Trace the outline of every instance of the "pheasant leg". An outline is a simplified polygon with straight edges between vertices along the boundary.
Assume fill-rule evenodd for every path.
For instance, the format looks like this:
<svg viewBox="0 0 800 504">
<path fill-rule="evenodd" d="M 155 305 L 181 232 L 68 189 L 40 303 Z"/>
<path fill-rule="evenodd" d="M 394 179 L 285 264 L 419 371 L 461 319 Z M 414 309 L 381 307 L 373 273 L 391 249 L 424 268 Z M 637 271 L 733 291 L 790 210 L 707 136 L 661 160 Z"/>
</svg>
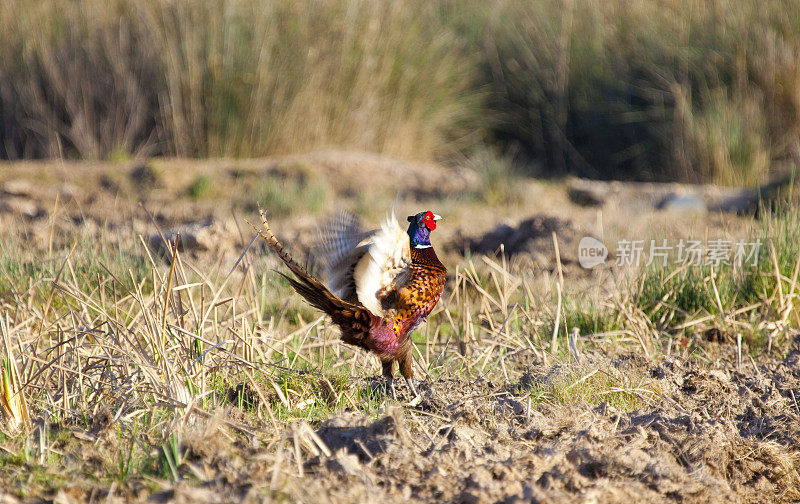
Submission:
<svg viewBox="0 0 800 504">
<path fill-rule="evenodd" d="M 382 362 L 383 371 L 383 375 L 386 380 L 387 394 L 391 394 L 392 399 L 397 400 L 395 384 L 392 367 L 393 361 Z"/>
<path fill-rule="evenodd" d="M 413 362 L 410 355 L 406 355 L 400 362 L 400 370 L 410 390 L 415 397 L 407 404 L 412 407 L 419 405 L 422 401 L 422 399 L 415 387 L 413 381 Z"/>
<path fill-rule="evenodd" d="M 419 397 L 419 395 L 416 389 L 412 378 L 406 378 L 405 380 L 407 385 L 415 397 Z"/>
<path fill-rule="evenodd" d="M 389 377 L 388 380 L 389 387 L 391 396 L 393 400 L 397 401 L 395 382 L 395 381 L 393 377 Z"/>
</svg>

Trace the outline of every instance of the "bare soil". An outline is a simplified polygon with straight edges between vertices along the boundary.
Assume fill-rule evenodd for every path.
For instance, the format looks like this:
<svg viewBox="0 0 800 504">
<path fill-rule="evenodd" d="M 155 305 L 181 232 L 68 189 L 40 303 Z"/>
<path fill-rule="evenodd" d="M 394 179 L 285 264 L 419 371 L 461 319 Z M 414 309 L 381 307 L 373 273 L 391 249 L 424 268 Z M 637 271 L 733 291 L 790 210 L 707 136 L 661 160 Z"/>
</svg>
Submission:
<svg viewBox="0 0 800 504">
<path fill-rule="evenodd" d="M 625 413 L 603 401 L 597 405 L 527 404 L 523 398 L 534 384 L 542 385 L 575 364 L 552 366 L 529 364 L 518 383 L 496 383 L 482 379 L 467 382 L 450 377 L 418 386 L 425 400 L 417 408 L 390 406 L 373 419 L 356 412 L 342 412 L 312 427 L 302 423 L 286 426 L 279 449 L 258 443 L 258 436 L 227 438 L 214 429 L 215 421 L 200 421 L 183 427 L 186 456 L 180 470 L 187 480 L 154 492 L 145 481 L 135 481 L 121 488 L 97 483 L 88 478 L 93 464 L 109 463 L 94 455 L 115 438 L 100 430 L 82 436 L 83 463 L 65 468 L 67 481 L 43 499 L 57 502 L 96 501 L 112 492 L 109 501 L 170 502 L 259 502 L 266 500 L 301 502 L 457 502 L 461 503 L 576 502 L 792 502 L 799 499 L 800 415 L 795 398 L 800 394 L 800 337 L 785 360 L 759 363 L 749 362 L 739 370 L 729 364 L 713 370 L 685 358 L 655 362 L 635 354 L 586 356 L 582 369 L 605 369 L 627 375 L 647 374 L 663 394 L 643 408 Z M 15 498 L 0 491 L 2 502 L 18 502 Z M 247 426 L 254 431 L 272 428 L 266 424 Z M 351 386 L 375 386 L 355 379 Z"/>
<path fill-rule="evenodd" d="M 420 409 L 431 415 L 421 427 L 406 420 L 401 410 L 393 410 L 374 422 L 356 415 L 339 415 L 318 426 L 317 433 L 335 454 L 304 460 L 305 478 L 290 478 L 283 484 L 309 499 L 318 492 L 327 494 L 333 502 L 387 502 L 399 499 L 411 502 L 738 502 L 794 501 L 799 498 L 797 464 L 800 459 L 800 414 L 795 398 L 800 391 L 800 338 L 785 361 L 746 366 L 740 371 L 725 369 L 703 370 L 689 360 L 668 360 L 657 364 L 633 354 L 620 355 L 609 362 L 620 373 L 647 372 L 662 387 L 664 398 L 645 409 L 622 413 L 606 403 L 591 408 L 584 405 L 529 408 L 517 398 L 531 380 L 547 380 L 553 373 L 551 366 L 532 366 L 519 384 L 495 384 L 481 380 L 469 383 L 446 379 L 424 387 L 425 400 Z"/>
<path fill-rule="evenodd" d="M 446 217 L 436 234 L 438 250 L 455 263 L 466 253 L 492 254 L 503 250 L 508 256 L 520 255 L 521 267 L 550 272 L 557 268 L 551 234 L 558 235 L 563 272 L 581 277 L 588 273 L 577 266 L 577 243 L 583 235 L 603 240 L 612 252 L 619 239 L 745 237 L 757 226 L 752 216 L 662 209 L 652 196 L 654 184 L 613 183 L 614 193 L 603 205 L 580 205 L 569 197 L 574 180 L 545 181 L 521 177 L 512 180 L 500 199 L 491 206 L 481 199 L 489 184 L 481 174 L 466 168 L 402 161 L 362 152 L 326 151 L 275 158 L 251 160 L 148 160 L 117 163 L 99 162 L 34 162 L 6 163 L 0 166 L 0 224 L 7 228 L 12 221 L 24 220 L 37 246 L 45 245 L 51 233 L 52 215 L 57 215 L 56 226 L 82 226 L 97 236 L 102 229 L 132 231 L 145 237 L 154 246 L 180 232 L 190 253 L 210 252 L 233 262 L 251 237 L 248 221 L 256 220 L 256 206 L 263 184 L 319 185 L 323 193 L 319 208 L 307 209 L 302 193 L 288 216 L 276 212 L 270 219 L 283 241 L 297 250 L 306 250 L 313 242 L 317 225 L 324 216 L 342 208 L 358 212 L 368 225 L 377 226 L 388 210 L 408 215 L 427 207 Z M 209 180 L 207 193 L 190 198 L 192 185 L 202 178 Z M 666 183 L 659 191 L 686 192 L 695 188 Z"/>
</svg>

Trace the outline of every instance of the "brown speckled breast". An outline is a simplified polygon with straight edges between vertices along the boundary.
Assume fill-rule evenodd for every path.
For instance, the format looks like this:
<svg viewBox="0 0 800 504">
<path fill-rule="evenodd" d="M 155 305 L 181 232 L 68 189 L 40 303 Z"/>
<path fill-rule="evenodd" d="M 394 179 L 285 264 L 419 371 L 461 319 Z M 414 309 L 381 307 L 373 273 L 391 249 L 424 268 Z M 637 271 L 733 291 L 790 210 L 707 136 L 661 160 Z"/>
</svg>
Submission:
<svg viewBox="0 0 800 504">
<path fill-rule="evenodd" d="M 412 249 L 411 277 L 406 285 L 400 290 L 398 302 L 396 306 L 397 311 L 393 321 L 393 330 L 401 340 L 405 339 L 409 333 L 427 317 L 441 297 L 446 281 L 446 268 L 437 257 L 433 247 L 421 249 Z"/>
</svg>

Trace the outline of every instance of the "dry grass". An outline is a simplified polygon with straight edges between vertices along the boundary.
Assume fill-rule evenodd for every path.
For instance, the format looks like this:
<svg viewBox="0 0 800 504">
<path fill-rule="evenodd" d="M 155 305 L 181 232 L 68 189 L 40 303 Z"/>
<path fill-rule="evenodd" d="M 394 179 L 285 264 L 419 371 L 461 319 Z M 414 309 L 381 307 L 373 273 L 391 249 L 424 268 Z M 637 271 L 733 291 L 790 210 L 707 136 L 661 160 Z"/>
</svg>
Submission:
<svg viewBox="0 0 800 504">
<path fill-rule="evenodd" d="M 395 5 L 344 0 L 329 2 L 260 2 L 249 0 L 186 1 L 38 2 L 34 8 L 20 0 L 0 5 L 0 158 L 38 157 L 123 158 L 133 155 L 256 156 L 330 148 L 352 148 L 412 158 L 458 160 L 487 148 L 519 155 L 533 172 L 550 175 L 568 172 L 601 177 L 702 181 L 739 185 L 758 184 L 797 159 L 800 118 L 797 98 L 800 39 L 796 5 L 781 0 L 691 4 L 675 0 L 648 0 L 625 6 L 596 0 L 500 1 L 470 4 L 416 1 Z"/>
<path fill-rule="evenodd" d="M 26 394 L 34 409 L 56 419 L 96 416 L 100 408 L 111 408 L 119 418 L 130 419 L 152 414 L 154 404 L 182 416 L 189 401 L 195 414 L 220 406 L 213 385 L 254 373 L 272 382 L 293 371 L 331 376 L 372 376 L 378 373 L 377 361 L 335 342 L 334 330 L 320 317 L 292 296 L 287 284 L 269 272 L 273 261 L 247 248 L 233 268 L 220 262 L 212 269 L 192 262 L 168 245 L 173 255 L 161 258 L 138 238 L 119 255 L 119 236 L 103 236 L 100 244 L 90 245 L 83 234 L 69 231 L 58 237 L 53 252 L 24 250 L 24 242 L 4 243 L 2 266 L 4 337 L 15 350 Z M 762 333 L 763 320 L 750 314 L 782 314 L 776 323 L 784 327 L 796 325 L 796 269 L 781 273 L 779 286 L 772 271 L 752 272 L 763 277 L 768 295 L 761 300 L 724 298 L 729 304 L 720 307 L 712 292 L 701 286 L 691 295 L 702 296 L 703 306 L 690 314 L 680 308 L 687 302 L 665 298 L 653 306 L 648 304 L 659 292 L 625 296 L 605 294 L 598 288 L 580 293 L 568 288 L 561 292 L 558 272 L 536 276 L 507 264 L 506 259 L 481 256 L 455 266 L 446 298 L 415 337 L 415 358 L 426 379 L 455 374 L 468 379 L 491 374 L 511 383 L 521 370 L 514 365 L 526 353 L 541 362 L 568 360 L 567 329 L 580 328 L 582 343 L 598 349 L 607 345 L 636 348 L 650 354 L 669 352 L 666 336 L 713 319 L 730 327 L 746 326 L 751 333 Z M 644 274 L 636 282 L 661 282 Z M 655 309 L 666 306 L 673 310 L 666 316 Z M 792 260 L 774 268 L 797 266 Z M 678 310 L 689 316 L 677 319 Z M 288 398 L 283 406 L 298 402 Z M 553 345 L 551 334 L 561 343 Z M 748 309 L 736 310 L 745 302 Z M 655 330 L 654 319 L 662 322 Z"/>
<path fill-rule="evenodd" d="M 630 176 L 663 180 L 711 180 L 721 184 L 752 184 L 764 181 L 771 170 L 793 158 L 798 143 L 796 99 L 788 89 L 797 89 L 797 62 L 791 55 L 798 51 L 797 10 L 780 1 L 687 4 L 681 1 L 651 1 L 623 4 L 585 0 L 556 0 L 532 4 L 512 1 L 497 17 L 496 32 L 488 43 L 487 57 L 491 70 L 492 108 L 502 116 L 496 129 L 501 139 L 521 144 L 535 158 L 544 161 L 543 173 L 568 170 L 590 176 L 611 177 Z"/>
<path fill-rule="evenodd" d="M 0 7 L 2 56 L 0 60 L 3 157 L 51 157 L 112 158 L 136 154 L 167 154 L 185 156 L 249 156 L 302 151 L 333 146 L 389 153 L 409 158 L 427 158 L 462 145 L 468 133 L 457 124 L 471 114 L 470 67 L 465 65 L 453 31 L 442 31 L 437 7 L 427 2 L 399 5 L 346 1 L 285 3 L 244 0 L 205 2 L 91 1 L 70 4 L 43 2 L 32 8 L 24 2 L 6 2 Z"/>
</svg>

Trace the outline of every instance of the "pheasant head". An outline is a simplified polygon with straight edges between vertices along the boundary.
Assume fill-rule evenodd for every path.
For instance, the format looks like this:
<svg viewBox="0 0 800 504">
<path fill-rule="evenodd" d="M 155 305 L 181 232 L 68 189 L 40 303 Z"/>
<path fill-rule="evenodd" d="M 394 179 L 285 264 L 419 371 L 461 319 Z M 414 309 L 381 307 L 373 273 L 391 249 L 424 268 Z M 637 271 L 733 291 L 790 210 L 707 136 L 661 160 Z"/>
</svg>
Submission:
<svg viewBox="0 0 800 504">
<path fill-rule="evenodd" d="M 436 229 L 436 222 L 442 218 L 430 211 L 424 211 L 407 218 L 409 222 L 408 233 L 410 240 L 410 244 L 412 248 L 426 248 L 431 246 L 430 239 L 430 232 Z"/>
</svg>

